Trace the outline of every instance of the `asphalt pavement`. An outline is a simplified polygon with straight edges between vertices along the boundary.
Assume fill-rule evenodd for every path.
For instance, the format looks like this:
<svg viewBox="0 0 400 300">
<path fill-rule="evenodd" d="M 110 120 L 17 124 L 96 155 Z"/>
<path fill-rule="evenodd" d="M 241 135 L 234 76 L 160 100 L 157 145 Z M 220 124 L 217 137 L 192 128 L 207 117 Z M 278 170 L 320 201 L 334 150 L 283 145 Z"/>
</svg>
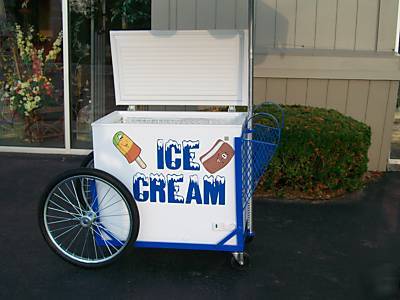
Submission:
<svg viewBox="0 0 400 300">
<path fill-rule="evenodd" d="M 399 299 L 400 241 L 400 173 L 388 173 L 361 193 L 327 204 L 284 203 L 262 199 L 255 199 L 255 227 L 257 236 L 246 248 L 251 257 L 250 267 L 245 271 L 239 272 L 230 267 L 228 253 L 176 250 L 150 249 L 130 249 L 130 253 L 109 267 L 97 270 L 84 270 L 66 263 L 51 251 L 41 236 L 37 220 L 37 206 L 46 184 L 58 173 L 79 166 L 82 157 L 66 156 L 11 154 L 0 154 L 0 299 L 218 299 Z"/>
</svg>

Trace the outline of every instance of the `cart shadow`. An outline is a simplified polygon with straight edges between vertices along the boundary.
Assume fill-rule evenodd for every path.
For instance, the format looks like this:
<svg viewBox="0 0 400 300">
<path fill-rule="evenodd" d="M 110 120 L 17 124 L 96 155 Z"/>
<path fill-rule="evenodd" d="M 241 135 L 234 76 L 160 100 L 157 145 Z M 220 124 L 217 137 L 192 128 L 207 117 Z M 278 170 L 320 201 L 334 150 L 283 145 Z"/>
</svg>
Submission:
<svg viewBox="0 0 400 300">
<path fill-rule="evenodd" d="M 231 254 L 229 253 L 218 252 L 192 251 L 168 249 L 144 249 L 134 248 L 125 257 L 121 259 L 119 265 L 122 265 L 128 269 L 134 268 L 136 272 L 150 272 L 154 271 L 156 273 L 168 271 L 168 273 L 193 272 L 206 272 L 230 270 L 230 266 L 229 262 L 231 258 Z"/>
</svg>

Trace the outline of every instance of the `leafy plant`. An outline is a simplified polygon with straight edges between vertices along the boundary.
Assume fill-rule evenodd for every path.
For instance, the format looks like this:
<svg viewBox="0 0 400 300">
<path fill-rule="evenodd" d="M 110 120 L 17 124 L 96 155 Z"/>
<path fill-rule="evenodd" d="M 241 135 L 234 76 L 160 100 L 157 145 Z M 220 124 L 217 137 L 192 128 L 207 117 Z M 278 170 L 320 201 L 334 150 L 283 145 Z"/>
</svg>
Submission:
<svg viewBox="0 0 400 300">
<path fill-rule="evenodd" d="M 285 126 L 282 132 L 281 144 L 264 177 L 262 185 L 263 190 L 278 196 L 305 196 L 315 198 L 324 198 L 328 195 L 354 191 L 363 187 L 363 177 L 367 170 L 368 156 L 368 150 L 370 145 L 371 133 L 370 128 L 364 124 L 333 110 L 300 106 L 284 106 L 285 118 Z M 271 111 L 271 107 L 262 106 L 257 111 Z"/>
</svg>

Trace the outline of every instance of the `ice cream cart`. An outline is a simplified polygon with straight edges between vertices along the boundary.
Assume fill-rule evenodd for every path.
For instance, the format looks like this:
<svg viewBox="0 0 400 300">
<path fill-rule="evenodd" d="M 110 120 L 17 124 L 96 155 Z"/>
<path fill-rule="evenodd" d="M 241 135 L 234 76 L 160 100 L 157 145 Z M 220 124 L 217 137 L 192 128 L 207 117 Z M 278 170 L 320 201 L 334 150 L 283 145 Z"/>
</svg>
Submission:
<svg viewBox="0 0 400 300">
<path fill-rule="evenodd" d="M 249 262 L 244 243 L 253 237 L 252 218 L 252 194 L 259 179 L 266 169 L 279 143 L 283 117 L 265 113 L 254 114 L 252 106 L 252 31 L 241 30 L 193 31 L 114 31 L 110 32 L 116 104 L 132 107 L 138 105 L 169 105 L 230 107 L 226 112 L 175 111 L 116 111 L 92 123 L 94 158 L 94 168 L 81 168 L 61 174 L 46 188 L 40 208 L 40 225 L 45 239 L 55 252 L 71 263 L 85 267 L 96 267 L 108 264 L 118 258 L 131 246 L 139 247 L 226 251 L 233 254 L 232 263 L 240 268 Z M 234 112 L 236 106 L 247 107 L 247 112 Z"/>
</svg>

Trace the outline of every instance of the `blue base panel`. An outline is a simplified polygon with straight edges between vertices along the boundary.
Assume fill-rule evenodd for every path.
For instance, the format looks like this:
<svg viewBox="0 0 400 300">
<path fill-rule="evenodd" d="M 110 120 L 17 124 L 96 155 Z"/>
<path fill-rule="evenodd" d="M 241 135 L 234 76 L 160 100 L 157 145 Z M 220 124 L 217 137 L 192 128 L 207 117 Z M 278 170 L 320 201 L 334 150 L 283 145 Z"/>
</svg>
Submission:
<svg viewBox="0 0 400 300">
<path fill-rule="evenodd" d="M 225 245 L 201 244 L 179 243 L 154 242 L 145 242 L 137 241 L 133 246 L 140 248 L 151 248 L 174 249 L 197 250 L 219 251 L 236 252 L 240 252 L 244 250 L 242 246 L 236 245 Z"/>
</svg>

